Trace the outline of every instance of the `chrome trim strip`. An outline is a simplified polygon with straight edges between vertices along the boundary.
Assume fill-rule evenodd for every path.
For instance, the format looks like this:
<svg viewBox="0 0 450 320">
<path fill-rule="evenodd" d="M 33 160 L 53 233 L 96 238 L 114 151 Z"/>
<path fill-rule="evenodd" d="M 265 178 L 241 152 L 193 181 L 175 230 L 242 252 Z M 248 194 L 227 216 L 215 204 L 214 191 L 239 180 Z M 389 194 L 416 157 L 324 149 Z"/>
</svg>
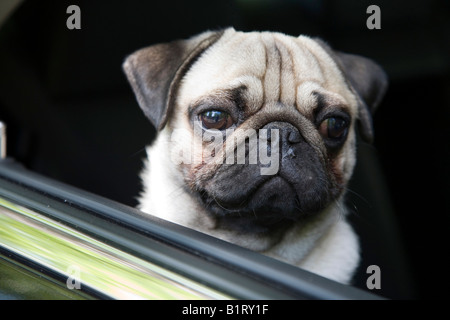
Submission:
<svg viewBox="0 0 450 320">
<path fill-rule="evenodd" d="M 7 140 L 6 137 L 6 126 L 1 120 L 0 123 L 0 159 L 5 159 L 7 155 L 6 150 L 7 152 L 6 145 Z"/>
<path fill-rule="evenodd" d="M 78 284 L 85 285 L 115 299 L 229 299 L 230 297 L 194 281 L 110 246 L 76 230 L 51 219 L 39 213 L 13 203 L 0 197 L 0 246 L 67 277 L 67 286 L 76 289 Z"/>
</svg>

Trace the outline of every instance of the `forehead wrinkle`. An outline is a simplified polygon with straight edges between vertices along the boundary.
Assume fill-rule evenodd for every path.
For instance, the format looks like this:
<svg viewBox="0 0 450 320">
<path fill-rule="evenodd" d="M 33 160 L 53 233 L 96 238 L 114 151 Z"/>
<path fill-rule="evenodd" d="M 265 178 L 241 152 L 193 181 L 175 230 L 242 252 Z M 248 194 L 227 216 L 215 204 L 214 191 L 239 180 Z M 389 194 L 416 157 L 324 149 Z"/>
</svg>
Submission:
<svg viewBox="0 0 450 320">
<path fill-rule="evenodd" d="M 298 89 L 304 82 L 315 82 L 319 86 L 326 85 L 326 79 L 322 65 L 319 59 L 310 48 L 306 47 L 301 39 L 278 34 L 274 36 L 274 44 L 277 48 L 280 58 L 279 69 L 279 97 L 278 101 L 286 105 L 291 105 L 300 110 Z"/>
<path fill-rule="evenodd" d="M 261 78 L 254 76 L 245 76 L 238 79 L 237 82 L 240 86 L 245 86 L 246 90 L 243 90 L 242 93 L 243 98 L 245 101 L 245 112 L 248 114 L 253 114 L 262 108 L 263 108 L 265 100 L 264 99 L 264 91 L 263 84 Z"/>
<path fill-rule="evenodd" d="M 264 45 L 265 51 L 265 72 L 262 79 L 264 92 L 264 96 L 263 97 L 264 101 L 278 101 L 280 94 L 280 69 L 281 57 L 280 52 L 275 43 L 274 35 L 265 33 L 261 35 L 261 39 Z"/>
<path fill-rule="evenodd" d="M 291 106 L 295 104 L 296 100 L 295 98 L 296 94 L 296 70 L 293 55 L 292 48 L 286 45 L 281 39 L 277 39 L 275 43 L 280 53 L 280 85 L 279 101 L 287 106 Z"/>
<path fill-rule="evenodd" d="M 308 114 L 310 114 L 317 103 L 317 96 L 313 93 L 321 90 L 321 85 L 313 80 L 306 80 L 297 86 L 297 92 L 296 101 L 297 109 L 301 112 Z"/>
<path fill-rule="evenodd" d="M 332 107 L 339 107 L 344 109 L 348 112 L 353 113 L 354 111 L 349 106 L 347 102 L 344 97 L 337 93 L 327 90 L 316 83 L 312 82 L 307 82 L 300 86 L 298 93 L 301 93 L 301 97 L 299 94 L 298 100 L 301 100 L 301 112 L 306 116 L 311 119 L 315 119 L 315 115 L 318 111 L 317 108 L 321 106 L 325 108 Z M 320 101 L 324 102 L 321 105 Z"/>
</svg>

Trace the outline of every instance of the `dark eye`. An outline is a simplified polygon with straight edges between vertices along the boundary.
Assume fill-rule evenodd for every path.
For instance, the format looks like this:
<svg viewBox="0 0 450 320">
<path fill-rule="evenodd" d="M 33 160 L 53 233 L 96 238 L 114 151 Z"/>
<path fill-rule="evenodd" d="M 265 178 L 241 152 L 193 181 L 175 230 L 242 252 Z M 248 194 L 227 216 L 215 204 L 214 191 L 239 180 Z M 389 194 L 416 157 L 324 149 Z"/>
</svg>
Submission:
<svg viewBox="0 0 450 320">
<path fill-rule="evenodd" d="M 204 128 L 209 129 L 225 130 L 233 125 L 233 121 L 230 115 L 226 112 L 221 111 L 217 110 L 210 110 L 204 112 L 199 115 L 199 119 L 200 119 Z"/>
<path fill-rule="evenodd" d="M 326 119 L 320 124 L 319 129 L 320 134 L 325 138 L 337 140 L 337 139 L 341 139 L 343 137 L 347 134 L 349 124 L 348 121 L 342 118 L 338 117 L 331 117 Z"/>
</svg>

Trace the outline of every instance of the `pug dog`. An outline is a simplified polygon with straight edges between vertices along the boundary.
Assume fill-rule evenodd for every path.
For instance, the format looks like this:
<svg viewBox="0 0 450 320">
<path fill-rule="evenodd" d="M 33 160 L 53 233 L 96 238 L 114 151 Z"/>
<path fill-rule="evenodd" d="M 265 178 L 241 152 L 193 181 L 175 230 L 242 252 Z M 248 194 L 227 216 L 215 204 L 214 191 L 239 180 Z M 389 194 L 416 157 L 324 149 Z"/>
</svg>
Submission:
<svg viewBox="0 0 450 320">
<path fill-rule="evenodd" d="M 274 32 L 240 32 L 230 28 L 220 31 L 208 31 L 189 39 L 154 45 L 139 50 L 126 58 L 123 68 L 141 108 L 158 131 L 157 138 L 147 149 L 147 158 L 142 172 L 143 190 L 139 200 L 139 209 L 147 213 L 199 231 L 272 257 L 342 283 L 350 283 L 360 258 L 358 238 L 346 219 L 347 211 L 344 201 L 347 185 L 355 165 L 356 137 L 358 130 L 364 140 L 370 142 L 373 138 L 372 114 L 385 92 L 388 80 L 383 70 L 375 63 L 367 58 L 335 51 L 322 40 L 305 36 L 294 37 Z"/>
</svg>

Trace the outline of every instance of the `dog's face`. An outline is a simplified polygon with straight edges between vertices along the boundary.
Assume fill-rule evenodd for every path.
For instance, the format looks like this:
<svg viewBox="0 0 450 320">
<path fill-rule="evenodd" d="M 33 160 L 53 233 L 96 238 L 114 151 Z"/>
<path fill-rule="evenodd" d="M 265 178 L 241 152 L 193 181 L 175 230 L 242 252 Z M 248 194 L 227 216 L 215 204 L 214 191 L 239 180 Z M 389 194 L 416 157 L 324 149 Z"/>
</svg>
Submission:
<svg viewBox="0 0 450 320">
<path fill-rule="evenodd" d="M 207 212 L 227 227 L 257 232 L 271 229 L 322 211 L 340 199 L 351 176 L 355 162 L 355 128 L 358 123 L 364 139 L 372 140 L 371 114 L 384 92 L 387 80 L 381 69 L 368 59 L 335 52 L 321 41 L 302 36 L 297 38 L 275 33 L 242 33 L 228 28 L 226 31 L 205 33 L 191 39 L 149 47 L 136 52 L 125 61 L 124 68 L 143 110 L 155 126 L 164 133 L 167 149 L 161 151 L 169 166 L 175 167 L 188 191 Z"/>
</svg>

